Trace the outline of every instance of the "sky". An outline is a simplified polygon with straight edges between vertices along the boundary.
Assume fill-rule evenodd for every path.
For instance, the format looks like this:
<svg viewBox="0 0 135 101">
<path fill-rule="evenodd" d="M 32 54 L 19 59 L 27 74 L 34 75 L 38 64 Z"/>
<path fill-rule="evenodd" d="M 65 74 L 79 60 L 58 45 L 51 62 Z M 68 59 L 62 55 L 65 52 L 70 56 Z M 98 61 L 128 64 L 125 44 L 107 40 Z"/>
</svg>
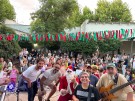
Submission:
<svg viewBox="0 0 135 101">
<path fill-rule="evenodd" d="M 10 2 L 14 7 L 16 14 L 16 22 L 22 24 L 29 25 L 32 20 L 31 21 L 31 17 L 30 14 L 34 12 L 39 9 L 39 5 L 40 5 L 38 1 L 39 0 L 9 0 Z M 97 8 L 97 4 L 98 0 L 77 0 L 80 8 L 82 9 L 82 8 L 86 6 L 88 7 L 93 11 Z M 132 15 L 134 21 L 135 19 L 135 0 L 122 0 L 122 1 L 127 3 L 129 7 L 129 10 L 130 8 Z M 111 1 L 113 0 L 109 0 L 107 1 Z"/>
</svg>

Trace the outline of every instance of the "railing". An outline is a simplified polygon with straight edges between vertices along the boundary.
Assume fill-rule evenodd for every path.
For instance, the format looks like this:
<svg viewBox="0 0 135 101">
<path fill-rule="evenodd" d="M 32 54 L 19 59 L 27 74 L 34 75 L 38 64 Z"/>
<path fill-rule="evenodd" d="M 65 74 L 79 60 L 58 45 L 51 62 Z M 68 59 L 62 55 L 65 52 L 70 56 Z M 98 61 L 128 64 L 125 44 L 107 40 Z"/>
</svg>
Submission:
<svg viewBox="0 0 135 101">
<path fill-rule="evenodd" d="M 6 93 L 7 85 L 2 85 L 4 86 L 0 86 L 0 101 L 4 101 L 5 99 Z"/>
</svg>

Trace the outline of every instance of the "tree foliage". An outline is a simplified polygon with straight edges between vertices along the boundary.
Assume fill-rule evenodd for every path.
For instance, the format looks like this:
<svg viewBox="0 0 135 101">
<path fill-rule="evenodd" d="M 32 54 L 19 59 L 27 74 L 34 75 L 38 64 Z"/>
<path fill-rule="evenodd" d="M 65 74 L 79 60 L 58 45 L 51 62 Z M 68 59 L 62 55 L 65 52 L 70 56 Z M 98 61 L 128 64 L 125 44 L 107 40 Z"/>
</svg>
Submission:
<svg viewBox="0 0 135 101">
<path fill-rule="evenodd" d="M 12 57 L 14 53 L 15 54 L 18 54 L 20 50 L 20 45 L 19 47 L 18 42 L 13 41 L 1 40 L 0 43 L 0 48 L 1 46 L 0 51 L 0 57 L 2 57 L 6 59 Z M 15 33 L 13 30 L 3 25 L 0 25 L 0 32 L 4 34 L 9 33 L 13 33 L 11 34 Z"/>
<path fill-rule="evenodd" d="M 87 18 L 90 22 L 91 21 L 93 20 L 93 13 L 88 7 L 84 7 L 83 9 L 83 13 L 82 18 L 83 16 L 83 20 L 84 22 Z"/>
<path fill-rule="evenodd" d="M 50 42 L 46 42 L 44 43 L 46 48 L 53 51 L 56 50 L 60 49 L 60 42 L 48 41 Z"/>
<path fill-rule="evenodd" d="M 18 43 L 21 48 L 27 48 L 28 51 L 31 51 L 33 47 L 33 46 L 32 42 L 28 41 L 26 41 L 22 40 L 24 41 L 19 41 Z"/>
<path fill-rule="evenodd" d="M 121 45 L 121 41 L 120 40 L 112 39 L 105 39 L 107 40 L 103 40 L 96 42 L 98 43 L 98 47 L 100 52 L 104 53 L 112 51 L 115 51 L 119 49 Z"/>
<path fill-rule="evenodd" d="M 38 19 L 34 20 L 31 24 L 31 32 L 36 33 L 43 33 L 45 29 L 44 26 L 44 25 L 40 19 Z"/>
<path fill-rule="evenodd" d="M 12 19 L 12 21 L 15 17 L 15 12 L 13 7 L 10 3 L 9 0 L 0 0 L 0 22 L 4 21 L 6 19 Z"/>
<path fill-rule="evenodd" d="M 90 21 L 94 20 L 94 15 L 92 11 L 87 7 L 84 7 L 82 11 L 82 13 L 79 9 L 79 5 L 77 8 L 72 11 L 72 15 L 70 16 L 68 20 L 69 24 L 68 28 L 72 27 L 81 26 L 84 21 L 88 19 Z"/>
<path fill-rule="evenodd" d="M 36 12 L 32 14 L 32 18 L 36 18 L 36 20 L 40 20 L 41 21 L 43 26 L 44 26 L 44 32 L 58 33 L 62 31 L 63 31 L 67 24 L 67 18 L 72 14 L 72 10 L 77 6 L 78 6 L 76 0 L 40 0 L 41 5 L 40 9 Z"/>
<path fill-rule="evenodd" d="M 61 49 L 64 51 L 80 52 L 82 53 L 91 54 L 97 50 L 97 45 L 96 41 L 92 40 L 87 42 L 79 41 L 75 41 L 61 42 Z"/>
<path fill-rule="evenodd" d="M 130 22 L 132 20 L 132 16 L 127 4 L 128 3 L 123 3 L 122 0 L 115 0 L 112 2 L 110 2 L 106 0 L 99 0 L 97 4 L 97 8 L 95 12 L 95 21 L 106 22 Z"/>
</svg>

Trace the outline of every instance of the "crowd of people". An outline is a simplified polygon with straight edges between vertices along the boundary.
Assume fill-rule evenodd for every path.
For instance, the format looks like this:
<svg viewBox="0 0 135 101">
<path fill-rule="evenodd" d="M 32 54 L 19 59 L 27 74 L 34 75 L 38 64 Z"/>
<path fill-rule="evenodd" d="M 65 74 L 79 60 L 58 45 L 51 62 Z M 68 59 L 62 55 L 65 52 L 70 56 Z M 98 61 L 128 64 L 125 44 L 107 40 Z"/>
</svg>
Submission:
<svg viewBox="0 0 135 101">
<path fill-rule="evenodd" d="M 72 55 L 74 54 L 68 55 L 67 53 L 63 53 L 63 55 L 60 51 L 58 55 L 55 51 L 54 54 L 49 51 L 48 53 L 43 53 L 33 49 L 32 49 L 31 53 L 30 51 L 29 53 L 25 47 L 19 54 L 19 67 L 16 68 L 16 66 L 10 58 L 7 63 L 4 59 L 0 57 L 0 85 L 9 84 L 7 83 L 12 82 L 16 83 L 17 81 L 17 76 L 18 74 L 22 76 L 23 84 L 26 86 L 28 94 L 28 101 L 33 101 L 37 93 L 39 101 L 43 101 L 43 96 L 46 95 L 46 91 L 45 87 L 50 87 L 51 91 L 45 100 L 49 101 L 53 94 L 57 91 L 57 86 L 59 89 L 60 94 L 58 100 L 59 101 L 67 101 L 71 100 L 76 101 L 100 101 L 100 99 L 102 99 L 100 92 L 99 92 L 101 87 L 105 87 L 113 83 L 115 84 L 114 87 L 119 86 L 128 82 L 129 82 L 135 78 L 135 55 L 131 56 L 128 54 L 122 53 L 124 54 L 113 54 L 115 55 L 108 54 L 101 56 L 98 51 L 86 58 L 83 57 L 83 55 L 79 54 L 76 56 Z M 112 101 L 134 101 L 133 99 L 133 95 L 134 85 L 131 85 L 124 88 L 113 94 L 118 98 L 111 100 Z"/>
</svg>

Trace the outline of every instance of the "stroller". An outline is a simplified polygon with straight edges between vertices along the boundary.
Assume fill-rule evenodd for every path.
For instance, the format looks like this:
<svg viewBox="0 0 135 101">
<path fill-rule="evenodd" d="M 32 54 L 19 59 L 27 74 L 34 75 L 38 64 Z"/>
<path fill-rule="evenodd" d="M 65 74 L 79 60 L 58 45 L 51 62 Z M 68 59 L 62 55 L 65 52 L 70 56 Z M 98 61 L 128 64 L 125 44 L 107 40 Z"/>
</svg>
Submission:
<svg viewBox="0 0 135 101">
<path fill-rule="evenodd" d="M 17 101 L 19 101 L 19 93 L 22 92 L 26 92 L 27 90 L 26 84 L 25 83 L 22 77 L 22 76 L 21 74 L 18 78 L 18 83 L 15 83 L 11 81 L 7 86 L 7 87 L 6 91 L 7 95 L 14 94 L 17 96 Z"/>
</svg>

